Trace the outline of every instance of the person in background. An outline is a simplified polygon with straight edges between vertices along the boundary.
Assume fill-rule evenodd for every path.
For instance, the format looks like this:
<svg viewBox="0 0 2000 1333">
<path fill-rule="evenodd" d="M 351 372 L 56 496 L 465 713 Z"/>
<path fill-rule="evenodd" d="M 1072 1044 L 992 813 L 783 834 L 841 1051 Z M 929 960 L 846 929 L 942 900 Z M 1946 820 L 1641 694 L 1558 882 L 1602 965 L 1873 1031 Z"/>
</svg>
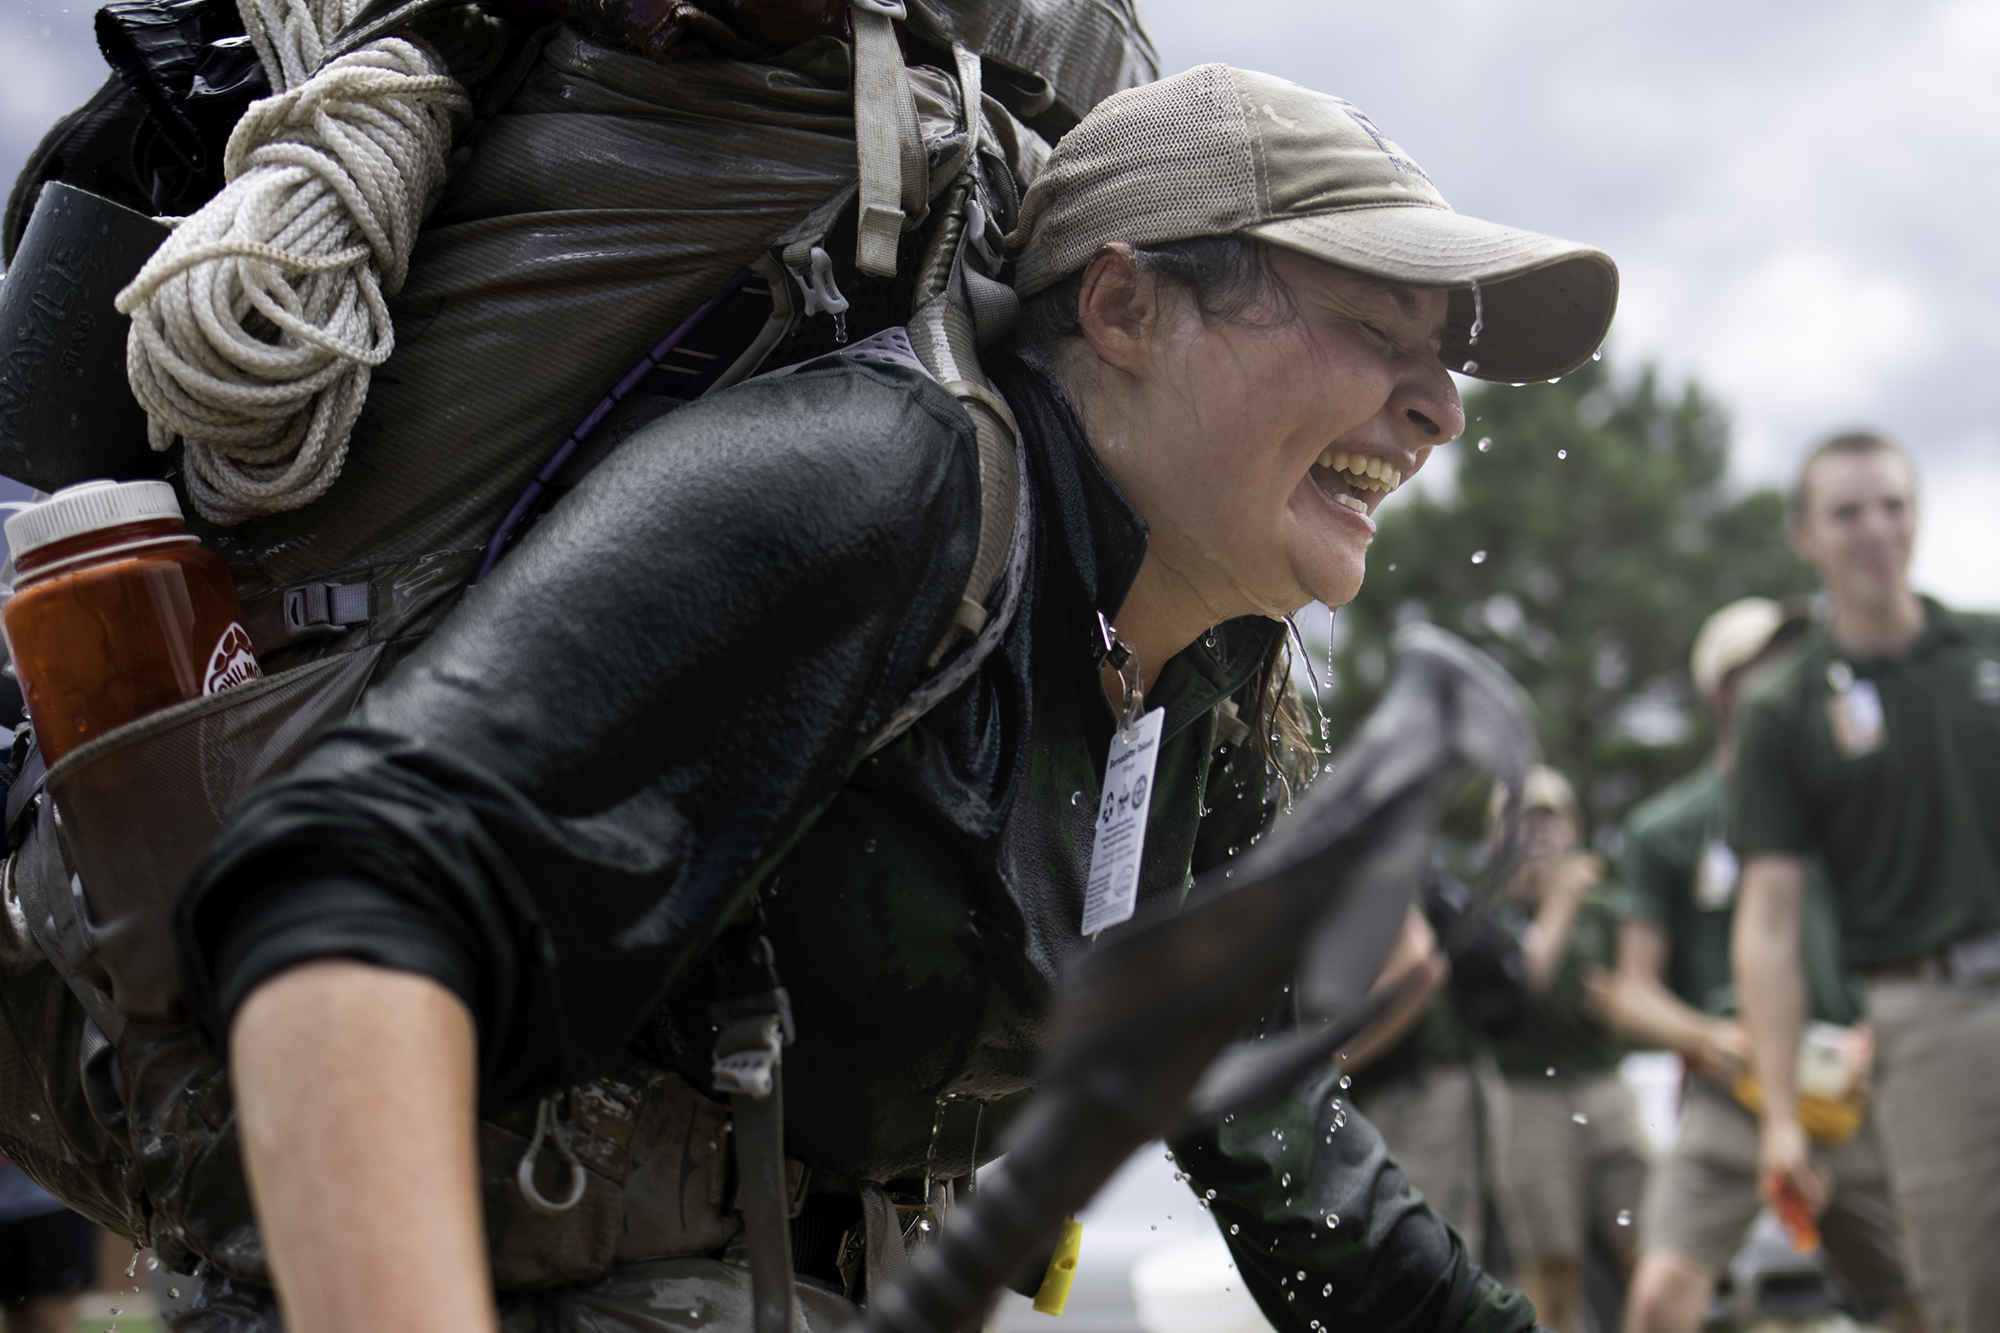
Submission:
<svg viewBox="0 0 2000 1333">
<path fill-rule="evenodd" d="M 1427 973 L 1427 986 L 1401 1021 L 1365 1035 L 1348 1048 L 1342 1067 L 1355 1075 L 1354 1106 L 1376 1126 L 1410 1182 L 1465 1241 L 1469 1254 L 1486 1254 L 1495 1127 L 1505 1121 L 1505 1091 L 1492 1058 L 1490 1041 L 1523 1021 L 1530 1001 L 1524 956 L 1517 938 L 1489 914 L 1462 928 L 1473 901 L 1470 889 L 1449 876 L 1438 872 L 1424 891 L 1422 907 L 1412 906 L 1402 940 L 1383 971 L 1377 989 L 1392 987 L 1420 968 Z"/>
<path fill-rule="evenodd" d="M 1739 874 L 1727 837 L 1728 785 L 1735 766 L 1737 708 L 1747 691 L 1794 652 L 1811 622 L 1766 598 L 1744 598 L 1710 615 L 1692 647 L 1691 673 L 1698 692 L 1716 716 L 1714 754 L 1690 775 L 1635 808 L 1627 818 L 1620 875 L 1633 911 L 1619 927 L 1617 972 L 1595 988 L 1606 1021 L 1638 1045 L 1675 1050 L 1688 1066 L 1683 1127 L 1673 1148 L 1651 1178 L 1641 1218 L 1642 1253 L 1628 1303 L 1626 1333 L 1696 1333 L 1703 1328 L 1718 1278 L 1742 1244 L 1760 1206 L 1757 1119 L 1734 1092 L 1747 1070 L 1749 1043 L 1737 1016 L 1729 962 L 1729 932 Z M 1871 1312 L 1893 1310 L 1897 1329 L 1918 1327 L 1903 1275 L 1896 1222 L 1874 1126 L 1862 1121 L 1849 1137 L 1813 1154 L 1837 1185 L 1821 1230 L 1839 1279 L 1854 1303 Z M 1843 970 L 1830 890 L 1814 864 L 1804 904 L 1802 947 L 1814 1021 L 1849 1026 L 1859 1018 L 1858 994 Z"/>
<path fill-rule="evenodd" d="M 71 1211 L 10 1162 L 0 1159 L 0 1310 L 4 1310 L 5 1333 L 74 1333 L 78 1321 L 76 1295 L 91 1285 L 96 1269 L 98 1227 L 87 1219 Z"/>
<path fill-rule="evenodd" d="M 1636 1254 L 1631 1223 L 1643 1190 L 1650 1156 L 1635 1097 L 1617 1074 L 1623 1043 L 1587 1011 L 1586 979 L 1613 966 L 1620 905 L 1600 858 L 1581 849 L 1577 803 L 1569 782 L 1551 768 L 1536 766 L 1525 783 L 1520 831 L 1522 864 L 1510 883 L 1508 907 L 1519 932 L 1534 1003 L 1524 1023 L 1495 1047 L 1510 1104 L 1495 1164 L 1495 1193 L 1522 1285 L 1544 1324 L 1560 1333 L 1574 1333 L 1582 1324 L 1585 1253 L 1592 1238 L 1610 1252 L 1623 1275 L 1629 1275 Z M 1487 819 L 1489 840 L 1496 843 L 1502 810 L 1498 792 Z"/>
<path fill-rule="evenodd" d="M 1881 436 L 1856 433 L 1832 438 L 1809 455 L 1792 500 L 1793 547 L 1820 572 L 1831 610 L 1798 655 L 1747 695 L 1740 726 L 1732 825 L 1744 876 L 1731 942 L 1735 981 L 1762 1089 L 1760 1169 L 1820 1211 L 1831 1193 L 1799 1122 L 1794 1066 L 1809 1007 L 1801 927 L 1810 859 L 1823 856 L 1834 891 L 1847 961 L 1866 975 L 1866 1013 L 1876 1042 L 1876 1116 L 1918 1299 L 1933 1333 L 1995 1328 L 2000 1313 L 2000 1022 L 2000 653 L 2000 618 L 1955 612 L 1912 591 L 1907 577 L 1918 521 L 1916 478 L 1907 454 Z"/>
</svg>

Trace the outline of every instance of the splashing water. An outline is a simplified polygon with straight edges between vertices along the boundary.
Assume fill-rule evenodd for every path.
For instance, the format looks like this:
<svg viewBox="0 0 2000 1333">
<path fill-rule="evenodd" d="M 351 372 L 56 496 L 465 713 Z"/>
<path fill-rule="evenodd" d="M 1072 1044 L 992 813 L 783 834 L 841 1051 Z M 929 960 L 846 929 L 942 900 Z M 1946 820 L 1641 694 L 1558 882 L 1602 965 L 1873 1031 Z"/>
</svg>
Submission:
<svg viewBox="0 0 2000 1333">
<path fill-rule="evenodd" d="M 1475 374 L 1478 371 L 1479 365 L 1478 361 L 1474 359 L 1468 359 L 1462 363 L 1461 373 L 1469 375 Z"/>
<path fill-rule="evenodd" d="M 1559 461 L 1566 460 L 1568 454 L 1566 449 L 1559 449 L 1556 455 Z"/>
<path fill-rule="evenodd" d="M 1589 1118 L 1585 1113 L 1579 1112 L 1574 1112 L 1570 1117 L 1573 1123 L 1581 1126 L 1589 1124 Z"/>
<path fill-rule="evenodd" d="M 1483 548 L 1474 552 L 1470 558 L 1470 562 L 1475 565 L 1483 564 L 1486 561 L 1488 554 Z"/>
<path fill-rule="evenodd" d="M 1628 1209 L 1620 1209 L 1616 1216 L 1616 1222 L 1619 1227 L 1631 1227 L 1633 1220 L 1633 1213 Z"/>
<path fill-rule="evenodd" d="M 1469 330 L 1468 346 L 1477 346 L 1484 327 L 1483 314 L 1483 294 L 1477 281 L 1473 280 L 1470 285 L 1474 309 L 1474 318 Z"/>
<path fill-rule="evenodd" d="M 1487 436 L 1479 438 L 1476 448 L 1482 453 L 1490 451 L 1493 443 L 1492 437 Z"/>
</svg>

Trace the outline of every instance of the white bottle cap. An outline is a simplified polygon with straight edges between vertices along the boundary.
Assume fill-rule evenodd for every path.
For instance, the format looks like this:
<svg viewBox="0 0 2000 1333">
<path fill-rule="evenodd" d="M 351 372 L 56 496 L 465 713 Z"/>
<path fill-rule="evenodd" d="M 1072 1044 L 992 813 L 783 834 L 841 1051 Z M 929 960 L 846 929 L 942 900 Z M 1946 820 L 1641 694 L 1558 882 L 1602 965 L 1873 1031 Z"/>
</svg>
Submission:
<svg viewBox="0 0 2000 1333">
<path fill-rule="evenodd" d="M 163 481 L 119 482 L 101 480 L 78 483 L 59 490 L 47 499 L 15 513 L 4 521 L 5 536 L 15 560 L 36 549 L 58 541 L 125 524 L 166 519 L 180 521 L 184 518 L 172 485 Z"/>
</svg>

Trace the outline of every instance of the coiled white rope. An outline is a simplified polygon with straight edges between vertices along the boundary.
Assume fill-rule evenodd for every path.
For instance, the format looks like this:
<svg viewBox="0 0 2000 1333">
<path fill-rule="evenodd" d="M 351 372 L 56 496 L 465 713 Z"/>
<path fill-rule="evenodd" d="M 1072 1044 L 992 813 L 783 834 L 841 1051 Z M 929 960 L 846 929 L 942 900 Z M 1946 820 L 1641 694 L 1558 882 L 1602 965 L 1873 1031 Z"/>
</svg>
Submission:
<svg viewBox="0 0 2000 1333">
<path fill-rule="evenodd" d="M 128 379 L 149 420 L 149 442 L 163 452 L 180 436 L 189 495 L 201 515 L 222 525 L 298 508 L 323 494 L 338 476 L 373 371 L 394 349 L 393 325 L 384 298 L 401 288 L 423 216 L 441 186 L 454 132 L 469 120 L 471 103 L 437 54 L 416 42 L 388 36 L 322 64 L 325 49 L 361 8 L 365 0 L 238 0 L 246 26 L 276 90 L 245 113 L 226 146 L 224 190 L 175 230 L 115 302 L 133 320 L 128 342 Z"/>
</svg>

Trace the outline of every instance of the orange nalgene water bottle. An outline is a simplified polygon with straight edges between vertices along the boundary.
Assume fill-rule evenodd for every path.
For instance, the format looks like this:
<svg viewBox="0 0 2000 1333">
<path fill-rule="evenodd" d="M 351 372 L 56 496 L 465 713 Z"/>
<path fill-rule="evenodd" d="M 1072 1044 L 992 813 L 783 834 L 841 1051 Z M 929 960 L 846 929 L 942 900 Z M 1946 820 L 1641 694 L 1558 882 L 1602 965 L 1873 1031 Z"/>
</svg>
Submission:
<svg viewBox="0 0 2000 1333">
<path fill-rule="evenodd" d="M 13 595 L 0 613 L 0 621 L 44 761 L 51 766 L 82 743 L 156 710 L 262 676 L 225 561 L 185 531 L 177 497 L 169 483 L 92 481 L 70 486 L 6 519 L 5 531 L 16 565 Z"/>
</svg>

